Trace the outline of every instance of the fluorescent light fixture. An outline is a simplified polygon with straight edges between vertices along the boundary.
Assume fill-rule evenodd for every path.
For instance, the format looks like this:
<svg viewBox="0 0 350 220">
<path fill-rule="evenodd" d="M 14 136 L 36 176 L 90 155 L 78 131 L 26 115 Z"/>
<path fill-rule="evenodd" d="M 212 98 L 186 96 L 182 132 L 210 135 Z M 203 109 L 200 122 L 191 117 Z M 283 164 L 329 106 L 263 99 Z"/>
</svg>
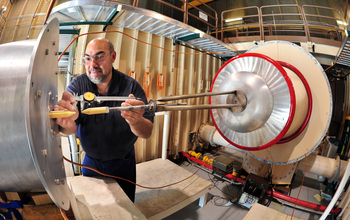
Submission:
<svg viewBox="0 0 350 220">
<path fill-rule="evenodd" d="M 339 20 L 337 20 L 337 24 L 339 25 L 348 26 L 348 24 Z"/>
<path fill-rule="evenodd" d="M 239 21 L 243 19 L 241 16 L 240 18 L 226 19 L 225 22 L 228 22 Z"/>
<path fill-rule="evenodd" d="M 204 35 L 204 32 L 201 31 L 197 29 L 194 30 L 195 33 L 199 34 L 199 35 L 201 39 Z"/>
</svg>

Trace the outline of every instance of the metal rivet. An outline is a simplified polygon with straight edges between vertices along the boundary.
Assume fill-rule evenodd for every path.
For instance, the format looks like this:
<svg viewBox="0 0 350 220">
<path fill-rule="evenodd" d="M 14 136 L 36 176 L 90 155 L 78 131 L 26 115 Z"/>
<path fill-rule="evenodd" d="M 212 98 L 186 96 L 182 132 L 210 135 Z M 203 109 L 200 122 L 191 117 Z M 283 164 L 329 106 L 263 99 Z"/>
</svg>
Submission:
<svg viewBox="0 0 350 220">
<path fill-rule="evenodd" d="M 60 185 L 60 180 L 59 179 L 55 179 L 56 184 L 59 185 Z"/>
<path fill-rule="evenodd" d="M 45 148 L 44 150 L 42 150 L 44 158 L 45 157 L 47 157 L 48 156 L 47 151 Z"/>
<path fill-rule="evenodd" d="M 63 180 L 61 180 L 61 184 L 64 185 L 65 183 L 65 181 Z"/>
<path fill-rule="evenodd" d="M 41 98 L 42 94 L 41 90 L 38 90 L 36 94 L 37 98 Z"/>
</svg>

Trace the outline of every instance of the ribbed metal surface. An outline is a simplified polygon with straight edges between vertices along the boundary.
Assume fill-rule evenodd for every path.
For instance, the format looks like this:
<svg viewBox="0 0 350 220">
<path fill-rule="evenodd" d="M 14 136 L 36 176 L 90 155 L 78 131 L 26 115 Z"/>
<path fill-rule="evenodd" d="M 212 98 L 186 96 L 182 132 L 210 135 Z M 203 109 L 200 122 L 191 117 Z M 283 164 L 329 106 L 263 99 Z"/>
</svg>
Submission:
<svg viewBox="0 0 350 220">
<path fill-rule="evenodd" d="M 149 10 L 135 7 L 121 3 L 97 0 L 81 0 L 77 1 L 66 2 L 55 7 L 52 12 L 51 16 L 59 18 L 60 23 L 79 22 L 107 22 L 112 21 L 113 25 L 143 31 L 173 39 L 180 39 L 195 34 L 199 34 L 199 38 L 192 39 L 184 42 L 190 45 L 194 46 L 209 52 L 216 52 L 215 55 L 222 57 L 231 57 L 237 55 L 232 48 L 228 46 L 221 41 L 197 29 L 171 18 Z"/>
<path fill-rule="evenodd" d="M 212 115 L 218 129 L 233 144 L 251 148 L 263 146 L 275 140 L 285 127 L 290 114 L 291 102 L 289 87 L 280 71 L 274 65 L 268 61 L 259 57 L 249 56 L 230 60 L 217 74 L 216 78 L 213 83 L 212 92 L 238 90 L 245 94 L 247 101 L 247 105 L 245 110 L 239 113 L 234 113 L 228 109 L 212 109 Z M 227 96 L 211 97 L 211 104 L 226 104 L 227 100 Z"/>
<path fill-rule="evenodd" d="M 281 165 L 293 163 L 301 160 L 313 152 L 320 144 L 328 130 L 332 115 L 333 104 L 331 91 L 327 76 L 319 62 L 307 51 L 301 47 L 290 42 L 282 41 L 270 41 L 258 45 L 247 52 L 264 54 L 275 60 L 283 61 L 292 65 L 300 71 L 308 82 L 312 95 L 312 105 L 313 107 L 309 123 L 300 135 L 296 138 L 288 142 L 280 144 L 276 144 L 267 149 L 256 151 L 251 151 L 248 153 L 255 158 L 266 163 L 276 164 Z"/>
</svg>

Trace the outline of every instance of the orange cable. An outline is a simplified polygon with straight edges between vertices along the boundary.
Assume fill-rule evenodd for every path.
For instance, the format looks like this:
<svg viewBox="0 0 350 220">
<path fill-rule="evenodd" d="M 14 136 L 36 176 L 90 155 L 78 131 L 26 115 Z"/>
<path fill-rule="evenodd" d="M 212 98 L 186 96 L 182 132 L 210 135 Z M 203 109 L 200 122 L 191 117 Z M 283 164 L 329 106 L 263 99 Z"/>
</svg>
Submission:
<svg viewBox="0 0 350 220">
<path fill-rule="evenodd" d="M 61 54 L 58 59 L 58 61 L 60 60 L 63 55 L 73 43 L 76 39 L 82 36 L 90 34 L 94 34 L 109 33 L 119 33 L 124 35 L 135 40 L 148 45 L 156 47 L 162 49 L 166 51 L 182 54 L 189 54 L 193 55 L 202 54 L 209 54 L 218 53 L 225 54 L 234 55 L 234 54 L 223 52 L 212 52 L 194 53 L 189 53 L 177 51 L 172 50 L 161 47 L 157 45 L 152 44 L 138 39 L 131 36 L 127 34 L 120 31 L 102 31 L 98 32 L 89 32 L 81 34 L 74 38 Z"/>
<path fill-rule="evenodd" d="M 61 216 L 62 216 L 64 220 L 69 220 L 69 219 L 65 213 L 61 208 L 60 210 Z"/>
<path fill-rule="evenodd" d="M 344 57 L 347 53 L 350 47 L 350 44 L 349 46 L 343 55 L 334 63 L 330 66 L 323 71 L 325 72 L 332 67 Z"/>
<path fill-rule="evenodd" d="M 298 195 L 296 199 L 296 200 L 293 211 L 291 216 L 291 220 L 293 219 L 294 212 L 297 204 L 298 203 L 298 199 L 303 185 L 304 179 L 306 173 L 307 165 L 307 156 L 305 153 L 305 169 L 303 174 L 303 178 L 301 184 Z"/>
<path fill-rule="evenodd" d="M 50 4 L 47 12 L 46 15 L 44 22 L 44 26 L 45 25 L 47 21 L 49 16 L 51 13 L 51 12 L 56 0 L 52 0 Z"/>
<path fill-rule="evenodd" d="M 83 167 L 94 171 L 99 174 L 105 176 L 126 181 L 135 185 L 142 188 L 149 189 L 158 189 L 168 187 L 182 182 L 190 178 L 196 174 L 201 168 L 204 164 L 199 167 L 198 170 L 188 177 L 182 180 L 166 185 L 158 187 L 153 187 L 143 186 L 126 179 L 119 177 L 107 174 L 105 174 L 92 167 L 89 166 L 76 163 L 68 159 L 64 156 L 63 155 L 63 159 L 68 162 L 77 166 Z M 226 148 L 228 145 L 218 151 L 209 158 L 211 158 L 213 157 L 222 150 Z"/>
</svg>

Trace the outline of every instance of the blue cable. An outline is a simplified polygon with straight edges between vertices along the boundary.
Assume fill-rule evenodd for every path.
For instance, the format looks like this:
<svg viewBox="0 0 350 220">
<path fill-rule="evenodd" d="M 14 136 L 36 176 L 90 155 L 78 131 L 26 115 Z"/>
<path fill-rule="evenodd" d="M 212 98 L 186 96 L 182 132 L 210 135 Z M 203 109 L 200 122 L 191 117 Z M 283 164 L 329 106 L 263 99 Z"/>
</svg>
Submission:
<svg viewBox="0 0 350 220">
<path fill-rule="evenodd" d="M 22 205 L 26 203 L 29 201 L 29 197 L 28 196 L 19 201 L 13 201 L 9 203 L 4 203 L 0 202 L 0 207 L 3 208 L 8 209 L 8 212 L 4 215 L 5 219 L 3 219 L 3 215 L 0 215 L 0 220 L 11 219 L 12 217 L 12 213 L 15 215 L 16 219 L 21 220 L 23 220 L 21 215 L 17 209 L 17 208 L 21 208 L 24 206 Z"/>
</svg>

